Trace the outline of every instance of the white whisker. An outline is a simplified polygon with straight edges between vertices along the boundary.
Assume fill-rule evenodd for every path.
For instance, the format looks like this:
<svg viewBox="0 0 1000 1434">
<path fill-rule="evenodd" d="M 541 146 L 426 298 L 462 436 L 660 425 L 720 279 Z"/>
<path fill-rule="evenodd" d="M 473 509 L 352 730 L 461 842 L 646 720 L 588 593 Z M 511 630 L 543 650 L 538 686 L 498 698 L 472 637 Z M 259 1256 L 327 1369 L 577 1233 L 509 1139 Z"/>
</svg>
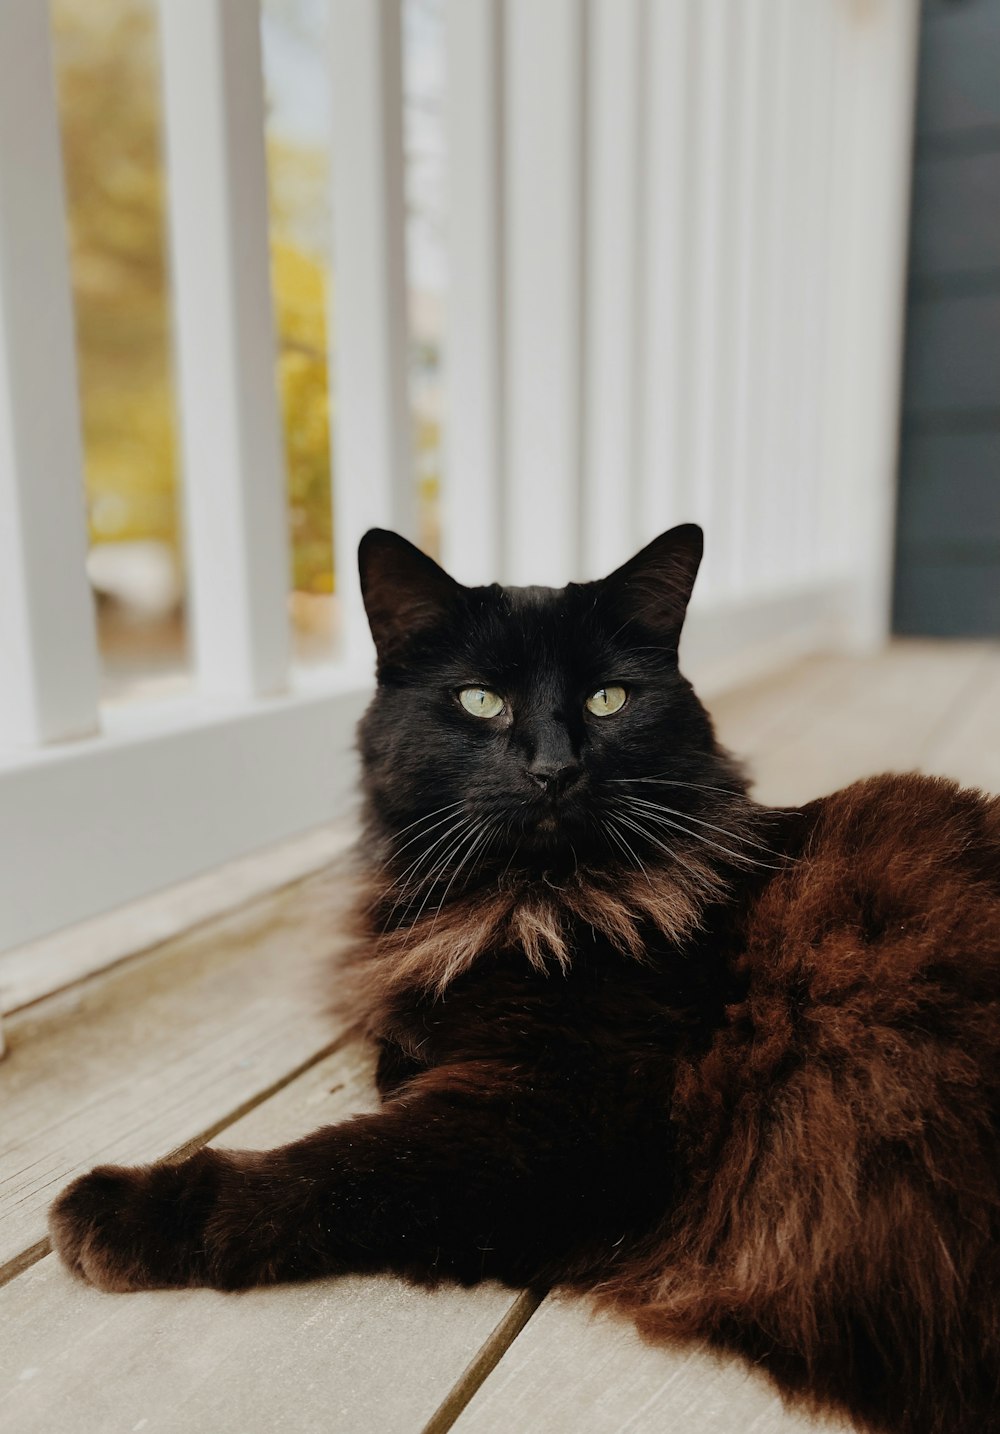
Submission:
<svg viewBox="0 0 1000 1434">
<path fill-rule="evenodd" d="M 736 862 L 760 867 L 772 870 L 781 870 L 779 866 L 761 861 L 745 853 L 735 851 L 692 830 L 653 811 L 643 809 L 641 814 L 647 822 L 676 831 L 730 857 Z M 628 809 L 633 818 L 637 819 L 638 815 L 631 805 Z"/>
<path fill-rule="evenodd" d="M 633 817 L 627 817 L 618 812 L 618 819 L 626 826 L 667 853 L 671 858 L 686 869 L 695 878 L 696 882 L 704 887 L 708 888 L 710 883 L 705 873 L 699 871 L 692 866 L 672 848 L 656 837 L 643 826 L 639 825 Z"/>
<path fill-rule="evenodd" d="M 745 843 L 771 855 L 776 855 L 773 849 L 751 837 L 744 836 L 734 831 L 688 813 L 640 798 L 630 797 L 628 801 L 653 811 L 664 812 L 671 816 L 692 822 L 710 829 L 729 837 L 739 843 Z"/>
<path fill-rule="evenodd" d="M 622 834 L 618 831 L 612 818 L 607 816 L 603 824 L 611 837 L 615 840 L 621 849 L 625 851 L 627 856 L 630 855 L 634 862 L 641 871 L 651 888 L 653 884 L 646 868 L 637 854 Z"/>
</svg>

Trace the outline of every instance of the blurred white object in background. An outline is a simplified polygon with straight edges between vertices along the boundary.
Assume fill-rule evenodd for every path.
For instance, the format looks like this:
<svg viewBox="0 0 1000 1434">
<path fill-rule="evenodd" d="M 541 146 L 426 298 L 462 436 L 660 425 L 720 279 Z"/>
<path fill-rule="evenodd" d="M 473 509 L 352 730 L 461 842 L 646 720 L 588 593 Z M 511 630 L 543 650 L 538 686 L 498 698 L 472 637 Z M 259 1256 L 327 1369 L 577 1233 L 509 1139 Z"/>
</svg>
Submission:
<svg viewBox="0 0 1000 1434">
<path fill-rule="evenodd" d="M 86 566 L 88 578 L 98 598 L 112 600 L 120 606 L 124 619 L 139 622 L 168 617 L 178 609 L 183 593 L 181 577 L 173 550 L 165 543 L 149 539 L 123 542 L 94 544 L 89 551 Z"/>
</svg>

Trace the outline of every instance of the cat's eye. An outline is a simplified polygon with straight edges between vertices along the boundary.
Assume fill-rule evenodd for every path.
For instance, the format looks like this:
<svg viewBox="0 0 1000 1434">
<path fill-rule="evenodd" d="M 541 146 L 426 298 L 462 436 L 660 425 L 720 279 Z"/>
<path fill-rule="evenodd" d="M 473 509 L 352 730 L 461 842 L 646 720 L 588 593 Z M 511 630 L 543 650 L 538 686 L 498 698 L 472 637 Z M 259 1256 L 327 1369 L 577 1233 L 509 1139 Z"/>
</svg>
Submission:
<svg viewBox="0 0 1000 1434">
<path fill-rule="evenodd" d="M 493 691 L 482 687 L 467 687 L 460 690 L 458 694 L 459 701 L 465 710 L 475 717 L 484 718 L 493 718 L 499 715 L 504 709 L 503 699 Z"/>
<path fill-rule="evenodd" d="M 588 697 L 585 704 L 586 708 L 593 714 L 600 717 L 613 715 L 622 709 L 626 701 L 627 695 L 626 691 L 622 686 L 612 685 L 597 690 Z"/>
</svg>

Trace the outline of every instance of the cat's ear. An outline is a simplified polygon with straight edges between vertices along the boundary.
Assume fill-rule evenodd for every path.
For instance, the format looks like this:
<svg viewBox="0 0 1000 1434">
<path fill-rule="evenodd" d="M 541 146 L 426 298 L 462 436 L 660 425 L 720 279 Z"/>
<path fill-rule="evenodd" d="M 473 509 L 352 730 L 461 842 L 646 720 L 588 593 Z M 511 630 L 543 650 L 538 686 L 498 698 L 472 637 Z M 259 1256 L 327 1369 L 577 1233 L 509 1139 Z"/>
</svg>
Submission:
<svg viewBox="0 0 1000 1434">
<path fill-rule="evenodd" d="M 658 536 L 604 580 L 602 586 L 622 617 L 661 631 L 675 644 L 679 638 L 703 553 L 703 532 L 698 525 L 689 523 L 677 526 Z"/>
<path fill-rule="evenodd" d="M 361 589 L 368 620 L 380 663 L 393 661 L 413 635 L 436 624 L 452 611 L 461 588 L 439 565 L 400 535 L 384 529 L 370 529 L 360 541 L 358 556 Z"/>
</svg>

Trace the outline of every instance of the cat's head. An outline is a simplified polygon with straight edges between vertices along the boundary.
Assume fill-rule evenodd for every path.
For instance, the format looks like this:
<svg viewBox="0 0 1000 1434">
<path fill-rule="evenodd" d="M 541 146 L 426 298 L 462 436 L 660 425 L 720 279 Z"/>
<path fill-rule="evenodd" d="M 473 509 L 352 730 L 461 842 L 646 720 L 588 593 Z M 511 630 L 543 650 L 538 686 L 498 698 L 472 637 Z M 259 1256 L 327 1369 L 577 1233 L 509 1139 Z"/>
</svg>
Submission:
<svg viewBox="0 0 1000 1434">
<path fill-rule="evenodd" d="M 361 585 L 378 659 L 378 690 L 359 730 L 371 837 L 408 904 L 498 879 L 557 881 L 569 871 L 636 873 L 686 863 L 685 852 L 726 846 L 724 812 L 744 799 L 745 783 L 731 759 L 718 747 L 708 715 L 678 668 L 678 642 L 702 553 L 701 529 L 686 524 L 661 535 L 608 577 L 559 589 L 461 585 L 405 539 L 384 530 L 369 531 L 359 547 Z"/>
</svg>

